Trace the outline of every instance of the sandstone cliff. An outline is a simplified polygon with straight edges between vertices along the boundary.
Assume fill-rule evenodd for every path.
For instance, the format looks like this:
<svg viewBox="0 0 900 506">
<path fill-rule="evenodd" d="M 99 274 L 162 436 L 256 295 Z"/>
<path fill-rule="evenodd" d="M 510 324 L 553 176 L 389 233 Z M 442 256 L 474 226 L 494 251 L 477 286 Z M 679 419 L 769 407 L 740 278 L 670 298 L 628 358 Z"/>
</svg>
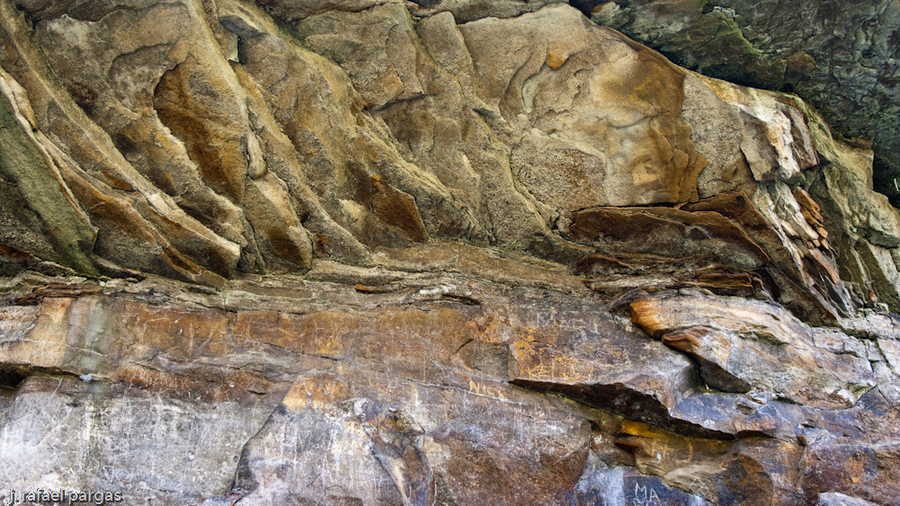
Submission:
<svg viewBox="0 0 900 506">
<path fill-rule="evenodd" d="M 900 215 L 874 187 L 872 144 L 834 133 L 815 107 L 792 94 L 750 88 L 688 71 L 561 1 L 237 0 L 0 0 L 0 300 L 0 499 L 39 488 L 120 492 L 128 504 L 676 504 L 898 504 L 900 491 Z M 592 18 L 610 15 L 609 6 L 593 10 Z"/>
<path fill-rule="evenodd" d="M 877 0 L 866 2 L 843 2 L 812 0 L 785 2 L 774 0 L 640 0 L 614 1 L 576 0 L 572 2 L 598 23 L 613 27 L 671 57 L 678 63 L 711 76 L 762 88 L 793 91 L 813 103 L 842 134 L 874 141 L 876 189 L 890 196 L 895 206 L 900 204 L 900 91 L 896 86 L 900 77 L 900 38 L 897 33 L 900 16 L 900 4 L 891 0 Z"/>
</svg>

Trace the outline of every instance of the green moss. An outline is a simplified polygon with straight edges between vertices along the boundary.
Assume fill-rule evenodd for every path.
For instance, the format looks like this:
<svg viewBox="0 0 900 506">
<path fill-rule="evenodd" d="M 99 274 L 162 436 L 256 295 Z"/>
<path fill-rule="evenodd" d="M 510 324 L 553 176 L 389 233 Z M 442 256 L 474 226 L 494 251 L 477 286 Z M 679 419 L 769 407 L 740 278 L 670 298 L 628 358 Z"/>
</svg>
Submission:
<svg viewBox="0 0 900 506">
<path fill-rule="evenodd" d="M 718 12 L 709 14 L 719 18 L 717 25 L 716 39 L 724 44 L 732 48 L 735 52 L 746 55 L 751 55 L 758 58 L 762 55 L 761 51 L 754 46 L 750 41 L 745 38 L 742 31 L 735 21 Z"/>
<path fill-rule="evenodd" d="M 93 276 L 99 275 L 88 255 L 92 249 L 96 234 L 92 228 L 71 205 L 50 168 L 39 151 L 21 129 L 15 118 L 11 106 L 4 97 L 0 97 L 0 174 L 18 189 L 30 209 L 38 215 L 43 227 L 43 232 L 65 264 L 80 273 Z"/>
<path fill-rule="evenodd" d="M 684 42 L 677 52 L 681 54 L 686 52 L 692 55 L 691 66 L 706 74 L 740 84 L 776 90 L 783 80 L 786 67 L 783 61 L 778 59 L 769 59 L 764 53 L 745 37 L 741 29 L 735 21 L 718 11 L 713 11 L 699 17 L 694 23 Z"/>
</svg>

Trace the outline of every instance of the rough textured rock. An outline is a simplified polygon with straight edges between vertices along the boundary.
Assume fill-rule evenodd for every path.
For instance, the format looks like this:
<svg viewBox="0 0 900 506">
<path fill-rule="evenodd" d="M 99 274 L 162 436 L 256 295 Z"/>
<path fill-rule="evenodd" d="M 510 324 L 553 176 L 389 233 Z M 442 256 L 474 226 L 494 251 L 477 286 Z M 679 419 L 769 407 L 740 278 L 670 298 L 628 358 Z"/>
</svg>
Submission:
<svg viewBox="0 0 900 506">
<path fill-rule="evenodd" d="M 898 78 L 897 53 L 900 48 L 894 35 L 900 15 L 900 5 L 886 0 L 849 5 L 811 0 L 788 4 L 771 0 L 761 2 L 738 0 L 620 1 L 604 2 L 590 1 L 571 1 L 599 24 L 612 27 L 658 50 L 678 63 L 701 73 L 741 84 L 775 90 L 793 91 L 819 108 L 827 119 L 845 135 L 865 138 L 875 144 L 877 190 L 890 196 L 895 206 L 900 202 L 900 189 L 894 180 L 900 175 L 900 159 L 897 154 L 900 130 L 897 115 L 900 99 L 895 88 Z"/>
<path fill-rule="evenodd" d="M 895 504 L 900 502 L 900 216 L 874 185 L 872 146 L 834 134 L 823 116 L 797 96 L 743 87 L 686 70 L 560 1 L 337 1 L 157 0 L 53 2 L 0 0 L 0 463 L 8 472 L 0 483 L 0 501 L 38 490 L 116 491 L 130 504 L 601 504 L 650 505 Z M 740 54 L 753 83 L 813 83 L 819 65 L 844 68 L 835 53 L 772 57 L 741 38 L 748 14 L 669 1 L 656 17 L 622 21 L 641 27 L 672 15 Z M 611 19 L 658 3 L 571 2 Z M 875 28 L 862 33 L 877 47 L 890 46 Z"/>
<path fill-rule="evenodd" d="M 683 295 L 678 297 L 639 299 L 631 304 L 632 319 L 649 334 L 660 339 L 664 344 L 688 354 L 698 362 L 701 376 L 710 387 L 727 392 L 747 392 L 752 388 L 791 403 L 836 409 L 848 408 L 854 405 L 860 396 L 875 384 L 867 358 L 851 352 L 838 353 L 817 349 L 813 332 L 781 308 L 757 301 L 741 301 L 741 312 L 735 312 L 733 303 L 726 298 L 706 296 L 693 297 Z M 859 344 L 849 336 L 829 335 L 834 339 L 859 349 Z"/>
<path fill-rule="evenodd" d="M 616 330 L 626 323 L 607 313 L 603 301 L 590 302 L 576 294 L 576 278 L 538 263 L 529 269 L 544 288 L 516 288 L 517 300 L 509 301 L 510 286 L 457 274 L 424 273 L 414 278 L 386 268 L 367 270 L 369 279 L 338 265 L 309 273 L 317 277 L 353 277 L 371 284 L 297 283 L 269 280 L 231 282 L 225 290 L 190 291 L 191 286 L 157 280 L 138 283 L 107 282 L 94 291 L 75 284 L 42 285 L 53 278 L 21 275 L 6 293 L 19 303 L 3 310 L 3 352 L 9 385 L 24 377 L 5 416 L 3 461 L 11 466 L 48 451 L 56 456 L 39 466 L 19 466 L 8 484 L 21 491 L 53 474 L 51 487 L 124 489 L 128 500 L 152 499 L 190 503 L 229 497 L 252 504 L 353 500 L 388 503 L 479 502 L 486 497 L 501 504 L 560 503 L 574 498 L 583 505 L 618 493 L 628 497 L 653 494 L 679 504 L 745 504 L 747 483 L 756 483 L 784 501 L 800 501 L 788 484 L 797 480 L 802 441 L 809 445 L 803 492 L 814 497 L 846 458 L 843 443 L 812 444 L 812 434 L 841 434 L 828 417 L 847 416 L 826 406 L 797 414 L 760 391 L 748 397 L 732 394 L 733 406 L 701 390 L 690 361 L 634 330 Z M 894 462 L 883 441 L 876 444 L 852 434 L 856 447 L 884 463 Z M 637 362 L 655 354 L 680 367 L 675 377 L 639 378 L 666 366 Z M 480 266 L 500 270 L 523 259 L 482 258 Z M 730 413 L 737 420 L 731 428 L 703 417 Z M 866 482 L 893 497 L 887 476 Z M 190 487 L 179 485 L 182 465 L 198 478 Z M 749 415 L 755 408 L 767 413 L 755 427 Z M 668 484 L 621 469 L 627 464 Z M 549 274 L 570 287 L 541 281 L 542 272 Z M 863 497 L 870 492 L 849 487 L 841 489 Z M 661 404 L 670 414 L 661 417 L 652 410 Z M 478 255 L 477 250 L 461 249 L 457 256 Z M 578 403 L 545 394 L 556 391 Z M 394 277 L 393 287 L 374 290 Z M 681 387 L 680 397 L 663 392 Z M 87 430 L 86 440 L 72 437 Z M 697 497 L 667 488 L 682 488 Z"/>
<path fill-rule="evenodd" d="M 860 499 L 851 497 L 838 493 L 825 493 L 820 495 L 816 504 L 818 506 L 820 505 L 825 506 L 866 506 L 874 503 Z"/>
</svg>

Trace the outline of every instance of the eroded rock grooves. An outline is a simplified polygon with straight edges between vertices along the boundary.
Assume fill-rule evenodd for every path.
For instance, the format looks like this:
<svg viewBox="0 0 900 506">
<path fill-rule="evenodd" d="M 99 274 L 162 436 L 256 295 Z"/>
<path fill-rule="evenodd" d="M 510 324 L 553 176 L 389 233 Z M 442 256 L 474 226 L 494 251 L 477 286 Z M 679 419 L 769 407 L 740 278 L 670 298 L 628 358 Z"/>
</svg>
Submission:
<svg viewBox="0 0 900 506">
<path fill-rule="evenodd" d="M 890 196 L 894 205 L 900 204 L 900 154 L 900 123 L 897 115 L 900 102 L 897 86 L 900 69 L 897 64 L 900 41 L 896 35 L 900 12 L 900 5 L 889 0 L 845 4 L 814 0 L 793 2 L 730 0 L 663 0 L 611 1 L 580 0 L 571 2 L 597 23 L 614 28 L 660 51 L 682 65 L 710 76 L 761 88 L 794 92 L 815 105 L 843 135 L 863 137 L 875 146 L 875 189 Z"/>
<path fill-rule="evenodd" d="M 54 2 L 0 0 L 0 309 L 0 498 L 40 488 L 121 492 L 128 504 L 607 504 L 614 505 L 897 504 L 900 497 L 900 214 L 873 187 L 873 152 L 863 143 L 835 136 L 815 108 L 793 95 L 755 89 L 695 74 L 559 1 L 379 0 L 314 1 L 174 0 Z M 595 20 L 616 13 L 581 2 Z"/>
</svg>

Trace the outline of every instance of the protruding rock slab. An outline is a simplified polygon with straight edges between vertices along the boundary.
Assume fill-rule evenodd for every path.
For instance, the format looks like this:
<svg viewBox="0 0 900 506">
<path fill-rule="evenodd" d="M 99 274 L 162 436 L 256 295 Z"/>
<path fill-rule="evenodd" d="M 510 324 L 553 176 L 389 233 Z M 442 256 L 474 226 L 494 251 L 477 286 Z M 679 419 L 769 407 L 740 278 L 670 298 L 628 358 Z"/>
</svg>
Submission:
<svg viewBox="0 0 900 506">
<path fill-rule="evenodd" d="M 699 295 L 670 295 L 636 300 L 631 306 L 632 321 L 663 342 L 696 358 L 701 366 L 701 375 L 709 386 L 727 392 L 743 392 L 755 389 L 773 394 L 788 401 L 815 407 L 838 409 L 852 406 L 862 393 L 876 384 L 868 359 L 847 354 L 837 354 L 815 347 L 814 331 L 779 306 L 758 301 Z"/>
<path fill-rule="evenodd" d="M 763 505 L 782 502 L 792 504 L 800 499 L 794 487 L 798 476 L 796 462 L 803 450 L 797 443 L 753 438 L 730 442 L 686 437 L 640 423 L 623 420 L 619 429 L 617 444 L 630 450 L 635 458 L 635 467 L 643 473 L 662 477 L 668 485 L 697 494 L 720 505 Z"/>
<path fill-rule="evenodd" d="M 554 326 L 526 328 L 509 343 L 510 357 L 509 378 L 512 383 L 530 388 L 558 392 L 589 405 L 613 411 L 622 415 L 682 432 L 700 434 L 709 437 L 731 437 L 727 434 L 716 434 L 699 425 L 699 420 L 689 418 L 679 419 L 670 415 L 670 410 L 680 403 L 697 383 L 696 371 L 690 360 L 652 340 L 633 332 L 625 332 L 618 328 L 610 317 L 598 313 L 586 321 L 583 314 L 569 316 L 556 311 Z"/>
<path fill-rule="evenodd" d="M 717 259 L 720 263 L 746 269 L 762 267 L 769 262 L 769 256 L 746 233 L 741 227 L 717 212 L 690 212 L 667 208 L 603 208 L 585 209 L 574 214 L 569 230 L 577 239 L 606 251 L 618 253 L 656 254 L 674 258 L 680 258 L 706 255 Z"/>
</svg>

